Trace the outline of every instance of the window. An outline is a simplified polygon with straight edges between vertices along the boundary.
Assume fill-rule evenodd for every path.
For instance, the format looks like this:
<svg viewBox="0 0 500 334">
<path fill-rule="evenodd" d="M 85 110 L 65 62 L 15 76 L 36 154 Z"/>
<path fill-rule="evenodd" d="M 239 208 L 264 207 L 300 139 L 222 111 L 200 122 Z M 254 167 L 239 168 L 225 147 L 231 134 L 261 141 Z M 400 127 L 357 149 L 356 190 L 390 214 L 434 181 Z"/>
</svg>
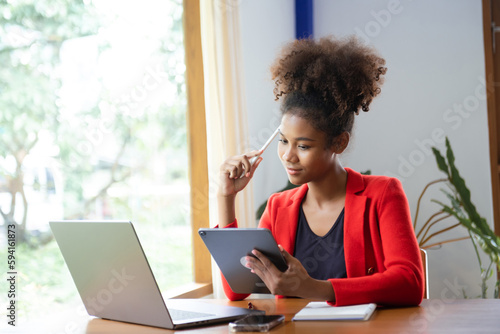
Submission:
<svg viewBox="0 0 500 334">
<path fill-rule="evenodd" d="M 51 235 L 47 221 L 58 219 L 120 219 L 133 221 L 160 287 L 164 291 L 193 281 L 193 262 L 188 149 L 187 145 L 185 64 L 184 60 L 183 7 L 181 0 L 150 0 L 146 1 L 94 0 L 56 2 L 35 0 L 0 4 L 0 69 L 0 205 L 4 226 L 13 223 L 17 225 L 17 246 L 20 298 L 25 302 L 20 304 L 19 316 L 36 317 L 79 299 L 61 255 Z M 6 258 L 6 246 L 0 250 L 1 258 Z M 5 245 L 7 233 L 3 233 L 0 242 Z"/>
</svg>

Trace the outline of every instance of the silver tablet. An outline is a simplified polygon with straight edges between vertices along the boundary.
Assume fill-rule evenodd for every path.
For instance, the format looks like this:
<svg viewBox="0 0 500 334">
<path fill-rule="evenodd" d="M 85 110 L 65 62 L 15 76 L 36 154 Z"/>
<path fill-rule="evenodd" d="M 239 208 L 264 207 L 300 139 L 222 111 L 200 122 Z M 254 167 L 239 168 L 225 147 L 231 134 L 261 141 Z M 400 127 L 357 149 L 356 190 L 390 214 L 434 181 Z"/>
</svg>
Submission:
<svg viewBox="0 0 500 334">
<path fill-rule="evenodd" d="M 269 229 L 262 228 L 201 228 L 198 232 L 227 281 L 234 293 L 270 293 L 270 291 L 258 276 L 250 271 L 245 265 L 245 258 L 247 255 L 254 256 L 251 252 L 253 249 L 257 249 L 269 258 L 276 266 L 280 271 L 285 271 L 288 267 Z"/>
</svg>

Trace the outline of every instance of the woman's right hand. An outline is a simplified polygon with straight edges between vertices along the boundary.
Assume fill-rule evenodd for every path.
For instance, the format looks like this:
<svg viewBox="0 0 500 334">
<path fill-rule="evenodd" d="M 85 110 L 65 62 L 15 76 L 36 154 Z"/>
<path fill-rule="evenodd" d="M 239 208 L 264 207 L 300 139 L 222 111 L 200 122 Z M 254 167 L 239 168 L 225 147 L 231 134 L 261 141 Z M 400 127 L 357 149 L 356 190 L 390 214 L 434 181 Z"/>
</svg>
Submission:
<svg viewBox="0 0 500 334">
<path fill-rule="evenodd" d="M 259 149 L 242 155 L 229 157 L 220 167 L 220 183 L 218 195 L 226 197 L 235 195 L 240 191 L 244 189 L 251 179 L 256 169 L 259 165 L 263 158 L 258 155 L 263 154 Z M 252 166 L 250 159 L 259 156 Z"/>
</svg>

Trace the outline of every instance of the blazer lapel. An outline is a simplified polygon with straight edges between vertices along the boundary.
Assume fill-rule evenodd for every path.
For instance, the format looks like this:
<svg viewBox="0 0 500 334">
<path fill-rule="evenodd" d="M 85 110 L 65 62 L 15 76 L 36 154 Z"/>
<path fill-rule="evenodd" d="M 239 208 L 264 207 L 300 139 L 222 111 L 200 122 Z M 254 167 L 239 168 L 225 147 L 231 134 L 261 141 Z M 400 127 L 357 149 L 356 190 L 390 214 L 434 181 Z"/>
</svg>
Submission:
<svg viewBox="0 0 500 334">
<path fill-rule="evenodd" d="M 278 207 L 276 221 L 277 219 L 276 229 L 274 237 L 284 248 L 289 254 L 293 255 L 298 222 L 299 207 L 308 189 L 307 184 L 303 184 L 297 191 L 288 201 L 286 205 L 279 208 Z"/>
<path fill-rule="evenodd" d="M 348 277 L 357 277 L 366 275 L 365 270 L 365 250 L 364 233 L 366 202 L 366 196 L 359 194 L 365 187 L 362 175 L 346 167 L 348 174 L 346 191 L 344 233 L 344 247 L 346 267 Z"/>
<path fill-rule="evenodd" d="M 348 173 L 346 192 L 346 198 L 344 215 L 344 248 L 347 273 L 348 277 L 357 277 L 366 275 L 364 231 L 365 227 L 366 196 L 360 194 L 365 188 L 363 178 L 361 174 L 348 168 L 345 168 Z M 278 209 L 276 219 L 277 223 L 273 232 L 274 237 L 284 248 L 288 252 L 293 256 L 298 220 L 298 215 L 299 207 L 308 189 L 307 184 L 303 184 L 298 191 L 287 201 L 289 202 Z"/>
</svg>

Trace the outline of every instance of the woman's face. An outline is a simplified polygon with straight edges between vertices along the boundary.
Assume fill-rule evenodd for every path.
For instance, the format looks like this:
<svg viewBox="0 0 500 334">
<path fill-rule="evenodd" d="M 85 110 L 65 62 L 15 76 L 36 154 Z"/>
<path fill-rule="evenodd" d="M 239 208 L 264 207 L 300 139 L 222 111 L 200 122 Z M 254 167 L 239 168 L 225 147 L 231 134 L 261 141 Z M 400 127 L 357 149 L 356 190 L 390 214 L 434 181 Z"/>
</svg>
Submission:
<svg viewBox="0 0 500 334">
<path fill-rule="evenodd" d="M 292 184 L 299 185 L 310 182 L 320 182 L 330 172 L 334 170 L 335 160 L 335 152 L 333 148 L 326 148 L 326 134 L 313 128 L 304 118 L 288 113 L 283 115 L 280 127 L 280 138 L 278 146 L 278 154 Z"/>
</svg>

